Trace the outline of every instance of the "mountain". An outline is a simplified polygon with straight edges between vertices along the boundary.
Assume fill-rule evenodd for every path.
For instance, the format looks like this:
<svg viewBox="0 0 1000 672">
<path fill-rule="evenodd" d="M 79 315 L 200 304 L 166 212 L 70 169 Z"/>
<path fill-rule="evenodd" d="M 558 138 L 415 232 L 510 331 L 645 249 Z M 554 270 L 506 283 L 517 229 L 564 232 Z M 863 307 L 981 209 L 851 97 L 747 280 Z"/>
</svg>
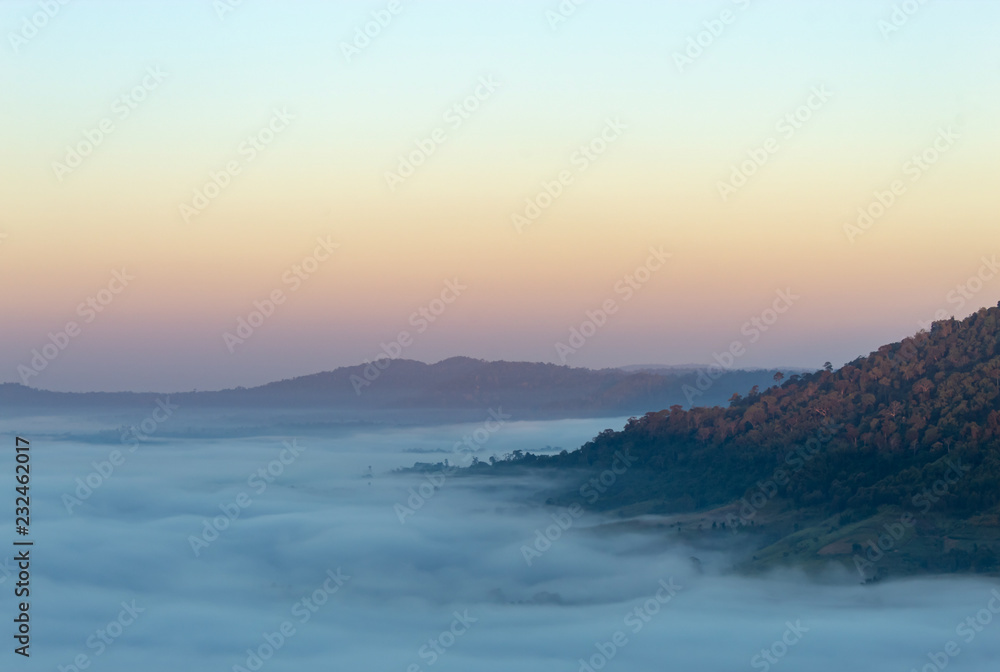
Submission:
<svg viewBox="0 0 1000 672">
<path fill-rule="evenodd" d="M 667 405 L 684 404 L 699 381 L 699 372 L 596 370 L 530 362 L 491 362 L 457 356 L 431 365 L 406 359 L 387 360 L 289 379 L 256 387 L 207 392 L 174 393 L 169 395 L 150 393 L 64 393 L 34 389 L 17 384 L 0 384 L 0 408 L 7 412 L 59 412 L 143 409 L 155 406 L 157 399 L 167 396 L 180 407 L 206 412 L 222 409 L 298 418 L 308 416 L 315 421 L 362 421 L 427 423 L 478 420 L 490 409 L 499 407 L 517 419 L 549 419 L 624 416 Z M 708 399 L 721 402 L 737 391 L 745 392 L 772 379 L 775 370 L 726 370 L 706 393 Z"/>
<path fill-rule="evenodd" d="M 963 571 L 997 572 L 1000 552 L 1000 306 L 981 310 L 962 321 L 942 321 L 912 337 L 880 348 L 843 366 L 790 377 L 779 385 L 733 398 L 727 407 L 670 408 L 631 419 L 622 431 L 607 430 L 575 452 L 547 457 L 526 456 L 501 462 L 494 470 L 526 466 L 569 473 L 582 469 L 581 486 L 552 500 L 558 503 L 577 501 L 627 517 L 643 514 L 684 514 L 676 524 L 687 530 L 752 536 L 756 548 L 745 567 L 758 570 L 786 562 L 816 568 L 833 559 L 857 570 L 865 580 L 918 572 Z M 602 470 L 604 481 L 586 481 Z"/>
</svg>

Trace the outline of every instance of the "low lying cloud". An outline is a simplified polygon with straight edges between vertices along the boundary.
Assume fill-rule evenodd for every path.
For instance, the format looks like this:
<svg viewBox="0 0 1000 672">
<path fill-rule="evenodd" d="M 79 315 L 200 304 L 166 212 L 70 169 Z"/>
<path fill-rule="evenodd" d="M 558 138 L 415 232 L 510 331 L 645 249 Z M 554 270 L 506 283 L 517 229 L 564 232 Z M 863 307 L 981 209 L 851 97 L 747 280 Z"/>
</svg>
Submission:
<svg viewBox="0 0 1000 672">
<path fill-rule="evenodd" d="M 721 534 L 712 544 L 690 545 L 665 526 L 613 525 L 593 513 L 569 514 L 545 550 L 527 564 L 522 548 L 551 526 L 561 510 L 541 506 L 552 482 L 533 478 L 513 480 L 455 476 L 401 526 L 394 507 L 423 476 L 389 474 L 393 468 L 446 458 L 456 442 L 478 425 L 227 438 L 150 441 L 70 515 L 59 499 L 111 446 L 72 437 L 93 427 L 36 418 L 0 422 L 8 432 L 33 432 L 34 485 L 33 664 L 41 669 L 73 671 L 81 654 L 94 670 L 167 672 L 220 670 L 309 671 L 314 670 L 587 672 L 601 669 L 640 672 L 669 669 L 729 672 L 733 670 L 935 670 L 939 661 L 957 672 L 990 669 L 1000 655 L 1000 597 L 993 582 L 969 579 L 922 579 L 861 586 L 848 570 L 829 571 L 824 581 L 812 581 L 793 571 L 752 579 L 731 572 L 733 538 Z M 486 453 L 575 447 L 612 422 L 587 420 L 552 423 L 511 423 L 490 440 Z M 302 448 L 211 544 L 193 555 L 189 540 L 241 493 L 253 493 L 247 478 L 280 459 L 289 444 Z M 6 594 L 14 579 L 0 556 L 0 589 Z M 116 633 L 105 642 L 97 632 Z"/>
</svg>

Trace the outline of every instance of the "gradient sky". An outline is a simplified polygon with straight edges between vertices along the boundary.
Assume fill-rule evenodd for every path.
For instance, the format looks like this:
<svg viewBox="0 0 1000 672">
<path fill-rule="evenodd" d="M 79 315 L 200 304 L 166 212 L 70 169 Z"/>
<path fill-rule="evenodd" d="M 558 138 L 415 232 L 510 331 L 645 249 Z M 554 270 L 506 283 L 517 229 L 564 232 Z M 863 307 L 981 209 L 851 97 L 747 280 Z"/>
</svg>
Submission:
<svg viewBox="0 0 1000 672">
<path fill-rule="evenodd" d="M 619 310 L 565 362 L 577 366 L 707 362 L 737 339 L 747 347 L 737 366 L 815 366 L 846 361 L 914 332 L 937 312 L 962 316 L 1000 300 L 1000 277 L 973 284 L 967 299 L 951 293 L 999 251 L 995 160 L 1000 153 L 1000 5 L 992 1 L 927 2 L 897 30 L 883 35 L 895 3 L 878 1 L 658 2 L 588 0 L 553 30 L 547 16 L 560 2 L 404 0 L 388 25 L 348 62 L 341 46 L 390 2 L 244 2 L 220 17 L 211 0 L 113 2 L 70 0 L 29 39 L 17 38 L 40 4 L 6 1 L 0 5 L 0 203 L 0 381 L 21 381 L 18 371 L 72 320 L 82 329 L 28 384 L 54 390 L 186 390 L 251 385 L 361 362 L 406 329 L 414 338 L 401 356 L 433 362 L 453 355 L 562 363 L 555 346 L 609 298 Z M 243 169 L 204 211 L 185 222 L 178 208 L 231 160 Z M 518 232 L 510 218 L 563 170 L 574 180 L 539 218 Z M 288 299 L 231 353 L 222 337 L 277 288 Z M 870 229 L 850 241 L 843 228 L 897 179 L 907 189 Z M 440 127 L 446 138 L 406 182 L 390 190 L 384 174 Z M 717 184 L 771 137 L 778 150 L 724 203 Z M 77 169 L 58 180 L 53 165 L 107 117 L 115 127 Z M 282 276 L 315 250 L 317 236 L 329 237 L 340 249 L 293 292 Z M 409 318 L 456 278 L 468 288 L 421 334 Z M 753 343 L 742 327 L 786 289 L 802 297 Z M 651 245 L 673 255 L 628 301 L 614 287 L 646 261 Z M 136 278 L 89 323 L 78 307 L 123 269 Z M 734 20 L 681 72 L 674 56 L 725 10 Z M 267 126 L 277 108 L 296 116 L 251 162 L 238 150 L 243 140 Z M 610 118 L 628 126 L 584 172 L 573 158 L 578 147 L 598 137 Z M 915 182 L 905 165 L 950 126 L 959 136 Z M 500 84 L 457 129 L 444 113 L 473 93 L 484 76 Z M 787 139 L 776 122 L 806 103 L 816 86 L 833 94 Z M 142 84 L 149 67 L 167 75 L 123 120 L 116 99 Z"/>
</svg>

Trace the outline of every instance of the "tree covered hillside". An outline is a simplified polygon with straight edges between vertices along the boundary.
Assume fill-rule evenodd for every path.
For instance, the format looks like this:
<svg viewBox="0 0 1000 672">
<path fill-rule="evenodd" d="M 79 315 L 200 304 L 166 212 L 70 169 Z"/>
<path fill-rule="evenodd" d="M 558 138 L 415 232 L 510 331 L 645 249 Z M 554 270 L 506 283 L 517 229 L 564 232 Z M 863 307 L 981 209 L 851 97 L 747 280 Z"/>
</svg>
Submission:
<svg viewBox="0 0 1000 672">
<path fill-rule="evenodd" d="M 1000 495 L 1000 306 L 981 310 L 962 321 L 947 320 L 900 342 L 883 347 L 834 371 L 830 365 L 814 374 L 792 376 L 770 389 L 733 396 L 728 407 L 670 408 L 632 419 L 622 431 L 606 430 L 577 451 L 500 463 L 501 468 L 518 464 L 562 469 L 583 468 L 590 474 L 615 467 L 603 481 L 592 481 L 570 496 L 598 508 L 627 514 L 707 511 L 728 505 L 728 515 L 715 521 L 720 527 L 778 525 L 777 514 L 783 511 L 787 534 L 818 520 L 829 519 L 816 534 L 816 544 L 850 536 L 848 526 L 891 512 L 910 512 L 921 520 L 918 530 L 943 537 L 943 551 L 957 543 L 932 517 L 969 521 L 976 526 L 995 529 Z"/>
</svg>

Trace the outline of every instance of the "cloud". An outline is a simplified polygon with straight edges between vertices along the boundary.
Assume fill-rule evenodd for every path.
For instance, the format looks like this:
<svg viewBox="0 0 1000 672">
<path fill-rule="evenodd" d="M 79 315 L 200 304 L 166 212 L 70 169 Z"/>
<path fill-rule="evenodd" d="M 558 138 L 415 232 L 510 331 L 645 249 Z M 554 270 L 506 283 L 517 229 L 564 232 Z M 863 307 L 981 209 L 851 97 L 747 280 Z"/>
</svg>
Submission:
<svg viewBox="0 0 1000 672">
<path fill-rule="evenodd" d="M 606 670 L 753 670 L 923 669 L 953 639 L 961 651 L 948 662 L 952 670 L 980 670 L 1000 654 L 1000 639 L 987 626 L 969 643 L 956 632 L 961 623 L 989 608 L 992 583 L 963 579 L 924 579 L 860 587 L 848 572 L 831 571 L 819 582 L 793 572 L 749 579 L 729 572 L 735 550 L 715 544 L 691 545 L 663 531 L 643 532 L 584 513 L 529 567 L 520 550 L 540 527 L 551 525 L 553 511 L 541 506 L 551 480 L 452 478 L 403 526 L 392 509 L 422 477 L 390 474 L 391 469 L 412 464 L 416 447 L 422 461 L 446 458 L 454 443 L 477 424 L 433 428 L 369 430 L 326 436 L 317 434 L 156 441 L 145 445 L 70 516 L 59 498 L 111 445 L 63 439 L 34 441 L 33 662 L 41 669 L 67 669 L 83 654 L 93 670 L 159 672 L 229 670 L 261 662 L 264 671 L 356 670 L 577 672 L 606 660 Z M 486 452 L 578 445 L 608 420 L 553 423 L 515 423 L 492 438 Z M 187 540 L 242 491 L 254 499 L 196 558 Z M 260 495 L 251 491 L 247 477 L 273 461 L 293 437 L 304 450 Z M 93 426 L 48 418 L 48 432 L 92 432 Z M 145 610 L 126 627 L 109 627 L 131 602 Z M 12 581 L 0 571 L 4 592 Z"/>
</svg>

